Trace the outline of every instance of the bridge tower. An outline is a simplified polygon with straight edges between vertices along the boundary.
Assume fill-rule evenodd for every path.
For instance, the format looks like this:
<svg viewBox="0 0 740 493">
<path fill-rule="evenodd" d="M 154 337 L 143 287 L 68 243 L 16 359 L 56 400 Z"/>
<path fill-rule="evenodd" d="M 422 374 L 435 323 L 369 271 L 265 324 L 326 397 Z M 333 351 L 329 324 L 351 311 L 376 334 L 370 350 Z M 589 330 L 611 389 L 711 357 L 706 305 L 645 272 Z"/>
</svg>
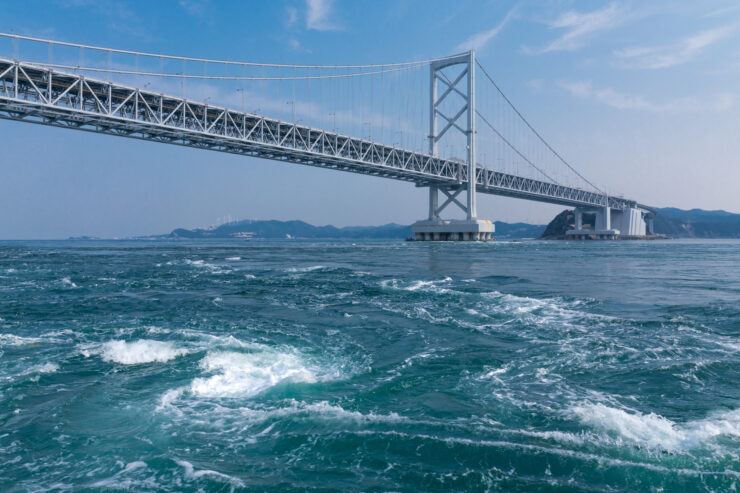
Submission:
<svg viewBox="0 0 740 493">
<path fill-rule="evenodd" d="M 429 153 L 434 156 L 438 156 L 439 142 L 450 132 L 460 132 L 466 139 L 466 167 L 461 166 L 457 185 L 419 184 L 429 188 L 429 213 L 427 219 L 416 222 L 411 228 L 416 240 L 422 241 L 457 240 L 477 241 L 490 239 L 495 227 L 491 221 L 478 219 L 476 208 L 476 187 L 478 175 L 476 157 L 475 54 L 472 50 L 466 53 L 434 62 L 430 66 L 430 118 Z M 450 204 L 454 204 L 466 213 L 466 220 L 446 220 L 440 218 L 440 213 Z M 462 70 L 457 76 L 449 77 L 444 70 L 454 66 L 462 66 Z M 467 195 L 466 204 L 462 204 L 457 198 L 464 190 Z M 439 202 L 440 191 L 447 198 L 440 207 Z"/>
</svg>

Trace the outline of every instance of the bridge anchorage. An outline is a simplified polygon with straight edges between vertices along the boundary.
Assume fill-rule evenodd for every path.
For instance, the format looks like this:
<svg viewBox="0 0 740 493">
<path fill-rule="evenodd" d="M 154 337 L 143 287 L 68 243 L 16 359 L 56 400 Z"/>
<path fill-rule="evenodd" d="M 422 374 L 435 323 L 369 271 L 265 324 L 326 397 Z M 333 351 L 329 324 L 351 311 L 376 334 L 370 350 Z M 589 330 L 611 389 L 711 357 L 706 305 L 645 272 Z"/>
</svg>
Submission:
<svg viewBox="0 0 740 493">
<path fill-rule="evenodd" d="M 13 40 L 12 58 L 0 58 L 0 118 L 189 147 L 405 181 L 428 189 L 428 217 L 412 225 L 413 239 L 421 241 L 489 241 L 495 231 L 492 221 L 477 218 L 476 194 L 485 193 L 575 208 L 575 228 L 567 233 L 566 238 L 637 238 L 651 234 L 655 209 L 621 197 L 608 196 L 563 159 L 527 121 L 476 59 L 474 52 L 423 61 L 381 65 L 309 66 L 211 60 L 110 49 L 0 33 L 0 37 Z M 185 81 L 195 79 L 241 84 L 242 109 L 208 103 L 209 97 L 185 97 Z M 269 83 L 292 84 L 292 100 L 284 105 L 285 89 L 261 94 L 243 87 L 250 80 L 260 88 Z M 270 111 L 278 114 L 290 107 L 291 117 L 270 117 L 244 109 L 248 94 L 255 104 L 272 104 Z M 79 50 L 80 65 L 70 64 L 68 54 L 53 64 L 51 48 Z M 146 89 L 158 81 L 180 81 L 183 94 L 177 97 L 170 91 Z M 15 43 L 22 41 L 41 47 L 29 60 L 19 60 Z M 296 114 L 296 83 L 306 83 L 309 104 L 303 104 L 303 114 Z M 553 178 L 561 170 L 576 176 L 589 187 L 565 184 Z M 381 102 L 381 111 L 369 111 L 369 123 L 362 116 L 363 98 Z M 83 54 L 90 59 L 96 53 L 106 58 L 106 68 L 82 65 Z M 414 95 L 429 102 L 418 101 L 418 123 L 412 125 L 408 101 Z M 322 122 L 312 125 L 319 108 L 333 116 L 331 132 Z M 440 216 L 451 205 L 464 211 L 465 219 L 445 219 Z M 287 70 L 291 76 L 265 74 L 245 75 L 246 70 Z M 110 61 L 113 55 L 135 57 L 135 67 Z M 313 101 L 311 96 L 321 92 L 321 81 L 329 83 L 326 100 Z M 387 94 L 395 98 L 396 115 L 385 115 Z M 204 72 L 220 67 L 241 69 L 242 75 Z M 479 88 L 476 102 L 476 70 L 491 83 Z M 417 73 L 419 87 L 407 83 L 402 74 Z M 338 101 L 350 105 L 347 111 L 320 105 Z M 202 76 L 193 74 L 188 64 L 202 64 Z M 163 68 L 165 62 L 181 67 L 174 73 Z M 489 167 L 491 155 L 498 157 L 499 169 Z M 149 59 L 160 68 L 138 68 Z M 425 90 L 426 75 L 417 72 L 429 66 L 429 84 Z M 369 137 L 354 137 L 368 125 Z M 388 91 L 383 84 L 409 85 Z M 346 132 L 339 131 L 336 119 L 344 120 Z M 381 130 L 380 140 L 373 140 L 373 127 Z M 489 133 L 481 139 L 476 124 Z M 48 54 L 48 61 L 39 61 L 39 52 Z M 484 91 L 494 89 L 492 101 Z M 558 168 L 544 168 L 548 160 Z M 352 90 L 359 84 L 360 99 Z M 428 133 L 419 129 L 428 123 Z M 397 127 L 388 127 L 395 118 Z M 117 76 L 129 82 L 116 81 Z"/>
</svg>

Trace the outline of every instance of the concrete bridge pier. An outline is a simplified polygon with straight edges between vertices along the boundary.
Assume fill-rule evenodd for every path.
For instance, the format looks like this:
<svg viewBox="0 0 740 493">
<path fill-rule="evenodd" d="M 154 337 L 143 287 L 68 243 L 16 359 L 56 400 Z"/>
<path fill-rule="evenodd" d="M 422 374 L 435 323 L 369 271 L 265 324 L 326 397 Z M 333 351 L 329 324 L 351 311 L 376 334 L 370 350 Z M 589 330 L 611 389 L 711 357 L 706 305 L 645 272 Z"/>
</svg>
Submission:
<svg viewBox="0 0 740 493">
<path fill-rule="evenodd" d="M 412 226 L 412 232 L 416 241 L 486 241 L 491 239 L 496 227 L 490 220 L 483 220 L 468 216 L 466 219 L 440 219 L 440 212 L 450 204 L 454 204 L 467 213 L 470 209 L 468 205 L 461 203 L 457 198 L 466 188 L 451 189 L 432 186 L 429 190 L 429 214 L 427 219 L 416 222 Z M 440 207 L 439 202 L 439 193 L 443 193 L 446 197 L 445 201 Z"/>
<path fill-rule="evenodd" d="M 645 221 L 646 227 L 646 234 L 649 235 L 655 235 L 654 224 L 655 213 L 651 212 L 644 212 L 643 215 Z"/>
<path fill-rule="evenodd" d="M 574 211 L 574 228 L 566 233 L 567 237 L 574 239 L 608 239 L 629 238 L 643 238 L 653 234 L 653 224 L 654 212 L 637 207 L 629 207 L 625 209 L 616 209 L 609 207 L 590 208 L 586 207 L 576 207 Z M 594 215 L 594 228 L 584 227 L 583 219 L 584 214 Z"/>
</svg>

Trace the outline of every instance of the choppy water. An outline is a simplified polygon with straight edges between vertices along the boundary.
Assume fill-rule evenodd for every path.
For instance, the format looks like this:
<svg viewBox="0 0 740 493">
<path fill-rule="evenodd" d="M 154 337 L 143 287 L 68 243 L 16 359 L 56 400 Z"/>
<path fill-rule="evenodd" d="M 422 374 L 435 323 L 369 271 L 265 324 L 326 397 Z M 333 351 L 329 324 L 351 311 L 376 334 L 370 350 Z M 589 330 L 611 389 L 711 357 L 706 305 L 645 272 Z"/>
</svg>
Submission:
<svg viewBox="0 0 740 493">
<path fill-rule="evenodd" d="M 525 489 L 561 491 L 678 490 L 730 490 L 740 481 L 740 242 L 495 243 L 475 244 L 252 242 L 0 242 L 0 483 L 5 491 L 127 488 L 133 491 L 322 490 L 408 491 Z"/>
</svg>

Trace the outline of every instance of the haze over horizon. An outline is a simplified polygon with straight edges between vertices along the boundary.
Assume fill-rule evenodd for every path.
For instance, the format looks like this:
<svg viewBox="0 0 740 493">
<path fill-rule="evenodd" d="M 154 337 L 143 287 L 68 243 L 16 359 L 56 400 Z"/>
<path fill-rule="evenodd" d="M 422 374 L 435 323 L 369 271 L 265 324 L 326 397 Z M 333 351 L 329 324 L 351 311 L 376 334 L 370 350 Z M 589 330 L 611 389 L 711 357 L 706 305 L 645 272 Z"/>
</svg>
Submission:
<svg viewBox="0 0 740 493">
<path fill-rule="evenodd" d="M 740 144 L 737 135 L 740 7 L 732 2 L 605 2 L 565 1 L 542 5 L 536 2 L 460 2 L 449 8 L 445 2 L 335 2 L 316 0 L 257 3 L 190 1 L 148 3 L 115 1 L 62 0 L 34 8 L 19 4 L 5 4 L 0 31 L 116 48 L 223 59 L 306 64 L 381 63 L 431 58 L 475 48 L 480 61 L 535 127 L 581 172 L 612 195 L 623 195 L 653 206 L 740 211 L 740 198 L 735 191 L 740 180 Z M 315 225 L 350 225 L 409 224 L 426 215 L 427 192 L 407 183 L 192 149 L 0 120 L 4 146 L 0 169 L 4 178 L 0 186 L 0 235 L 2 239 L 130 236 L 166 233 L 177 227 L 204 227 L 224 217 L 286 220 L 299 219 Z M 545 224 L 563 208 L 501 197 L 479 196 L 478 217 L 492 220 Z M 10 43 L 3 40 L 3 57 Z"/>
</svg>

